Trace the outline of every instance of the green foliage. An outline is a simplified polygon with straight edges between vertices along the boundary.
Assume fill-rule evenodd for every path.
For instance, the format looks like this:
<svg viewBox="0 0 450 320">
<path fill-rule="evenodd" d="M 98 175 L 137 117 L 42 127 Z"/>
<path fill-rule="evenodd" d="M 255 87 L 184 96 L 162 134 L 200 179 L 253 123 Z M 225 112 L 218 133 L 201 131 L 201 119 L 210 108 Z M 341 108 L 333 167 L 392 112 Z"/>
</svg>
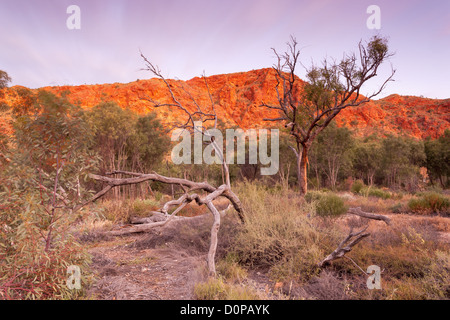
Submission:
<svg viewBox="0 0 450 320">
<path fill-rule="evenodd" d="M 324 191 L 308 191 L 305 196 L 305 201 L 309 203 L 316 201 L 317 201 L 323 197 L 325 193 Z"/>
<path fill-rule="evenodd" d="M 393 213 L 401 213 L 405 211 L 404 205 L 402 203 L 398 203 L 390 207 L 390 211 Z"/>
<path fill-rule="evenodd" d="M 374 36 L 370 41 L 367 46 L 368 58 L 373 64 L 377 61 L 382 60 L 388 53 L 388 43 L 386 38 L 382 38 L 377 36 Z"/>
<path fill-rule="evenodd" d="M 357 180 L 352 184 L 351 189 L 351 191 L 355 194 L 361 194 L 361 192 L 365 186 L 364 182 L 361 180 Z"/>
<path fill-rule="evenodd" d="M 412 138 L 402 137 L 398 137 L 391 135 L 382 140 L 382 157 L 381 170 L 383 174 L 385 184 L 391 187 L 405 187 L 411 191 L 416 191 L 418 183 L 420 179 L 419 169 L 425 162 L 426 157 L 423 142 Z"/>
<path fill-rule="evenodd" d="M 421 196 L 412 198 L 408 203 L 408 207 L 412 212 L 425 214 L 436 213 L 446 214 L 449 213 L 450 203 L 450 199 L 445 196 L 435 192 L 425 192 Z"/>
<path fill-rule="evenodd" d="M 309 162 L 312 170 L 315 174 L 315 177 L 319 183 L 322 177 L 322 176 L 326 177 L 332 189 L 335 189 L 339 178 L 342 178 L 351 174 L 354 140 L 351 131 L 347 128 L 342 127 L 340 128 L 333 123 L 332 123 L 318 135 L 317 139 L 312 144 L 309 155 Z"/>
<path fill-rule="evenodd" d="M 96 156 L 88 151 L 89 135 L 77 109 L 65 100 L 40 90 L 35 99 L 42 109 L 40 113 L 17 115 L 14 124 L 13 148 L 9 152 L 10 161 L 0 174 L 0 201 L 3 211 L 0 217 L 0 227 L 7 231 L 0 236 L 0 265 L 1 275 L 0 294 L 7 298 L 47 299 L 77 297 L 81 292 L 68 289 L 65 282 L 67 278 L 66 269 L 68 265 L 77 265 L 86 272 L 87 254 L 73 240 L 67 231 L 78 216 L 72 213 L 76 204 L 84 201 L 90 194 L 85 188 L 84 181 L 89 171 L 95 169 L 97 162 Z"/>
<path fill-rule="evenodd" d="M 375 136 L 371 136 L 364 139 L 355 139 L 355 144 L 354 153 L 352 161 L 355 174 L 358 178 L 363 179 L 370 185 L 374 184 L 374 179 L 376 172 L 380 169 L 381 165 L 382 155 L 382 148 L 380 139 Z"/>
<path fill-rule="evenodd" d="M 361 193 L 366 195 L 383 199 L 390 199 L 392 194 L 379 188 L 373 187 L 367 187 L 365 191 L 365 189 L 361 190 Z"/>
<path fill-rule="evenodd" d="M 425 143 L 426 165 L 430 179 L 434 180 L 435 179 L 439 180 L 441 187 L 444 188 L 446 187 L 446 180 L 448 182 L 448 178 L 450 175 L 450 130 L 447 129 L 443 135 L 436 140 L 426 139 Z"/>
<path fill-rule="evenodd" d="M 121 170 L 123 162 L 128 158 L 125 152 L 127 142 L 134 133 L 134 126 L 136 122 L 136 115 L 129 110 L 125 110 L 112 101 L 105 103 L 101 103 L 85 113 L 84 118 L 89 127 L 89 131 L 92 133 L 94 141 L 92 148 L 97 151 L 102 158 L 101 171 L 106 172 L 110 172 L 114 170 Z"/>
<path fill-rule="evenodd" d="M 83 116 L 89 127 L 89 131 L 93 134 L 93 143 L 90 149 L 96 151 L 102 159 L 100 170 L 103 173 L 116 171 L 147 172 L 158 169 L 161 165 L 162 160 L 171 146 L 169 138 L 163 128 L 161 123 L 154 113 L 140 116 L 127 109 L 122 108 L 114 102 L 104 102 L 87 111 Z M 121 195 L 125 195 L 131 198 L 141 195 L 148 196 L 148 188 L 133 186 L 125 186 L 120 188 L 116 188 L 111 195 L 117 198 Z"/>
<path fill-rule="evenodd" d="M 314 204 L 316 213 L 318 216 L 327 217 L 327 216 L 332 217 L 336 217 L 346 213 L 348 209 L 345 205 L 343 200 L 337 195 L 333 193 L 329 192 L 325 193 L 321 192 L 308 192 L 305 196 L 305 200 Z"/>
<path fill-rule="evenodd" d="M 124 170 L 133 168 L 141 170 L 149 170 L 157 165 L 161 160 L 170 145 L 169 140 L 160 122 L 156 117 L 156 114 L 152 113 L 143 116 L 139 116 L 127 109 L 123 109 L 114 102 L 105 102 L 96 106 L 85 114 L 85 118 L 88 123 L 93 134 L 95 143 L 93 147 L 98 149 L 104 160 L 104 170 Z"/>
<path fill-rule="evenodd" d="M 131 138 L 127 148 L 128 150 L 129 157 L 141 171 L 149 171 L 156 168 L 161 162 L 170 145 L 170 141 L 160 121 L 156 117 L 156 113 L 151 113 L 144 116 L 139 117 L 135 125 L 135 133 Z"/>
</svg>

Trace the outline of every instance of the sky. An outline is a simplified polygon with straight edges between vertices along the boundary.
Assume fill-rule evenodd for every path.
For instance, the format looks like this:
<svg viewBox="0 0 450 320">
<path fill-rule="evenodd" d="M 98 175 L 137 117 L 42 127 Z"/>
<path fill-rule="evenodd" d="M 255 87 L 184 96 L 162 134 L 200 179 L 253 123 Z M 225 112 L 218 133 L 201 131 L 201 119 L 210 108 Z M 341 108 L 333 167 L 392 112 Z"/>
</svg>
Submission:
<svg viewBox="0 0 450 320">
<path fill-rule="evenodd" d="M 255 69 L 272 67 L 276 60 L 271 47 L 283 53 L 291 35 L 297 39 L 301 52 L 297 75 L 305 80 L 305 68 L 313 63 L 319 65 L 323 59 L 341 59 L 345 53 L 356 52 L 359 40 L 366 41 L 376 34 L 388 38 L 391 51 L 396 54 L 380 69 L 379 76 L 363 88 L 367 94 L 374 92 L 393 68 L 397 70 L 394 79 L 379 97 L 395 94 L 422 96 L 443 99 L 450 98 L 450 0 L 399 0 L 393 1 L 369 0 L 128 0 L 0 0 L 0 70 L 6 71 L 14 81 L 9 85 L 20 85 L 32 88 L 47 86 L 116 83 L 125 83 L 153 77 L 148 71 L 141 70 L 145 67 L 140 52 L 160 68 L 165 77 L 187 80 L 197 76 L 249 71 Z M 373 11 L 367 12 L 370 5 L 377 5 L 381 12 L 374 21 Z M 379 29 L 368 29 L 367 20 L 380 22 Z M 80 10 L 78 17 L 66 9 L 75 4 Z M 68 19 L 70 25 L 79 20 L 79 29 L 68 28 Z"/>
</svg>

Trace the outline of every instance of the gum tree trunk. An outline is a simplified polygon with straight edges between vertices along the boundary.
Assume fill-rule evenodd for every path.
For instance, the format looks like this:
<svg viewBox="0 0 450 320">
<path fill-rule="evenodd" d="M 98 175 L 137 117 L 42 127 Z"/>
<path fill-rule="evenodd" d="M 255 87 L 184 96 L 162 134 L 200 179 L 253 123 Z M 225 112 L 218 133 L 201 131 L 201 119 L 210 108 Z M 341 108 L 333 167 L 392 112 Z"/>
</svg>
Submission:
<svg viewBox="0 0 450 320">
<path fill-rule="evenodd" d="M 303 146 L 302 151 L 297 160 L 298 176 L 298 182 L 300 195 L 303 196 L 307 193 L 307 174 L 308 156 L 308 152 L 309 148 L 307 146 Z"/>
</svg>

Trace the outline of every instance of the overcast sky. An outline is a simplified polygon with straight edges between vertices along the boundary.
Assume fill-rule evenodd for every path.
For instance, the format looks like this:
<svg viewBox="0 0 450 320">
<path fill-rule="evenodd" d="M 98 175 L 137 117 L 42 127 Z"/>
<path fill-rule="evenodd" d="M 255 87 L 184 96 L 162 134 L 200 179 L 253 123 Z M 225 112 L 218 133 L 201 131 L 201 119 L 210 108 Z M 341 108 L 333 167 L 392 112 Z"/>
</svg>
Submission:
<svg viewBox="0 0 450 320">
<path fill-rule="evenodd" d="M 324 57 L 340 59 L 344 52 L 356 51 L 358 40 L 365 40 L 376 34 L 388 37 L 390 46 L 395 55 L 380 73 L 380 79 L 390 71 L 390 62 L 398 72 L 383 94 L 422 95 L 432 98 L 450 98 L 450 0 L 419 1 L 409 0 L 384 1 L 376 0 L 180 0 L 88 0 L 0 0 L 0 70 L 6 71 L 13 79 L 12 85 L 21 85 L 33 88 L 45 86 L 112 83 L 117 82 L 124 83 L 152 77 L 149 73 L 140 70 L 144 65 L 139 53 L 140 49 L 147 58 L 160 67 L 166 77 L 186 80 L 198 76 L 204 71 L 208 75 L 246 71 L 272 66 L 275 61 L 271 46 L 282 52 L 291 34 L 295 36 L 301 48 L 301 62 L 307 66 L 314 62 L 319 63 Z M 381 11 L 381 30 L 369 29 L 365 23 L 371 15 L 366 10 L 371 5 L 378 5 Z M 80 7 L 80 29 L 69 29 L 66 23 L 71 14 L 66 13 L 70 4 Z M 365 88 L 370 94 L 377 85 L 376 81 Z M 297 74 L 304 79 L 304 69 L 299 67 Z"/>
</svg>

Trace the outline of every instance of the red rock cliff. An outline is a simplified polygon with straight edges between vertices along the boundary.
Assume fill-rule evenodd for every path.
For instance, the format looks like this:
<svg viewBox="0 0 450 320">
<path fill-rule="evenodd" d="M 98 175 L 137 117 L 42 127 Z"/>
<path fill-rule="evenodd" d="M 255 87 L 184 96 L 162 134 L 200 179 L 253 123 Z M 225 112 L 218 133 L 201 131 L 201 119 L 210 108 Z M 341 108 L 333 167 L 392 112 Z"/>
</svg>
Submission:
<svg viewBox="0 0 450 320">
<path fill-rule="evenodd" d="M 364 135 L 375 132 L 384 133 L 400 133 L 419 138 L 430 136 L 434 138 L 442 134 L 444 130 L 450 128 L 450 99 L 440 100 L 406 96 L 392 95 L 383 99 L 372 101 L 362 106 L 343 110 L 336 119 L 338 126 L 345 126 L 355 129 L 359 134 Z M 220 119 L 231 126 L 239 126 L 243 128 L 256 127 L 267 127 L 274 124 L 265 122 L 262 118 L 277 115 L 274 111 L 259 106 L 263 101 L 276 104 L 276 94 L 275 90 L 276 80 L 274 71 L 269 68 L 246 72 L 218 75 L 207 77 L 207 82 L 215 104 L 216 111 Z M 151 104 L 145 99 L 152 99 L 159 102 L 170 102 L 170 95 L 163 82 L 157 79 L 149 79 L 123 84 L 116 83 L 112 84 L 72 86 L 58 86 L 41 88 L 57 94 L 67 93 L 68 100 L 89 109 L 103 101 L 116 101 L 121 107 L 133 110 L 138 113 L 143 114 L 154 110 Z M 186 91 L 190 93 L 199 104 L 207 108 L 211 105 L 207 88 L 203 78 L 194 78 L 188 81 L 168 80 L 170 86 L 182 103 L 193 110 L 195 107 Z M 184 118 L 184 114 L 175 108 L 163 107 L 155 109 L 163 123 L 169 124 Z M 10 103 L 18 97 L 14 94 L 15 87 L 6 89 L 6 102 Z M 300 86 L 304 83 L 300 80 Z"/>
</svg>

